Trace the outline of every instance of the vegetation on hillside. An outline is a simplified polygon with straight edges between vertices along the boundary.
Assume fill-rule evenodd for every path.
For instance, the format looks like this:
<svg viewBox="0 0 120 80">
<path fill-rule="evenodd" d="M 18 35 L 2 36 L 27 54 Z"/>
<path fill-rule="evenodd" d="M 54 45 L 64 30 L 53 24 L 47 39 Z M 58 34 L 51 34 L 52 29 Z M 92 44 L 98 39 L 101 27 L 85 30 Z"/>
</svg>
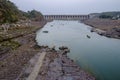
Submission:
<svg viewBox="0 0 120 80">
<path fill-rule="evenodd" d="M 33 20 L 39 21 L 43 19 L 43 16 L 39 11 L 33 10 L 26 12 L 21 11 L 21 14 L 25 17 L 30 19 Z"/>
<path fill-rule="evenodd" d="M 0 24 L 7 23 L 13 23 L 21 19 L 29 19 L 27 18 L 34 20 L 42 20 L 43 18 L 42 14 L 39 12 L 35 10 L 30 11 L 26 12 L 19 10 L 15 4 L 8 0 L 0 0 Z"/>
<path fill-rule="evenodd" d="M 43 17 L 41 13 L 35 10 L 31 10 L 33 11 L 28 11 L 29 18 L 36 19 L 34 20 L 39 20 L 43 19 Z"/>
<path fill-rule="evenodd" d="M 3 23 L 10 23 L 18 21 L 19 10 L 18 9 L 15 5 L 15 4 L 11 2 L 8 0 L 0 0 L 0 21 L 1 25 Z"/>
</svg>

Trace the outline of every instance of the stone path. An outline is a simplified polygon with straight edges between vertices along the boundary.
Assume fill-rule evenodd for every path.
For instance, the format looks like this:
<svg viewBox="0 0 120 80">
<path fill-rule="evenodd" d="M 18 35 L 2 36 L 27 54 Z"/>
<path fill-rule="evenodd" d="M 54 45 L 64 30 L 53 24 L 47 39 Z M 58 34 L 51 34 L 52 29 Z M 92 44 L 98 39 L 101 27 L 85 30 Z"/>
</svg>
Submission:
<svg viewBox="0 0 120 80">
<path fill-rule="evenodd" d="M 35 80 L 38 74 L 43 62 L 44 58 L 46 54 L 46 52 L 41 52 L 43 53 L 39 53 L 40 55 L 38 60 L 34 68 L 33 69 L 33 70 L 30 75 L 27 79 L 28 80 Z"/>
</svg>

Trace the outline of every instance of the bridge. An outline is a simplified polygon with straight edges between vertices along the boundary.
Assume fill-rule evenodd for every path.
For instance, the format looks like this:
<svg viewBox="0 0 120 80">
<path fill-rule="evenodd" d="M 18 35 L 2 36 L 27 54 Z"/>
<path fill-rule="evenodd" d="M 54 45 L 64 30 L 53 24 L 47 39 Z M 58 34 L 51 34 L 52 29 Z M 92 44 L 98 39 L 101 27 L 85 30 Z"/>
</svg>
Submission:
<svg viewBox="0 0 120 80">
<path fill-rule="evenodd" d="M 44 19 L 49 20 L 84 20 L 89 19 L 89 15 L 44 15 Z"/>
</svg>

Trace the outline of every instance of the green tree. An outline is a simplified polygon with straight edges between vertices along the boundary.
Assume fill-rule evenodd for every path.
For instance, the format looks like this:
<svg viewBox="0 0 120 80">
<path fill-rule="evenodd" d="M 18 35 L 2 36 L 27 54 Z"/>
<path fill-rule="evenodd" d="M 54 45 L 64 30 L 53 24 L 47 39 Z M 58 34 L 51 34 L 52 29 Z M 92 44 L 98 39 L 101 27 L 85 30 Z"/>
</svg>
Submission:
<svg viewBox="0 0 120 80">
<path fill-rule="evenodd" d="M 38 11 L 34 10 L 30 11 L 28 11 L 28 14 L 29 18 L 33 19 L 37 21 L 41 21 L 43 19 L 43 15 Z"/>
</svg>

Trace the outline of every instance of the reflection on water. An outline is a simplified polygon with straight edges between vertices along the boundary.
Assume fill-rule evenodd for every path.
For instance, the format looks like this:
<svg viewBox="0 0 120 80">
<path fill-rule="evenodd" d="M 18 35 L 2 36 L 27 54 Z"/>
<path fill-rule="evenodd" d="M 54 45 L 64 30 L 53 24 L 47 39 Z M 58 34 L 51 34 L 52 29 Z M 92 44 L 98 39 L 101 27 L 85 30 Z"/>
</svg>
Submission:
<svg viewBox="0 0 120 80">
<path fill-rule="evenodd" d="M 71 51 L 68 55 L 71 59 L 75 60 L 81 67 L 93 73 L 97 76 L 99 76 L 99 79 L 102 80 L 120 80 L 120 44 L 120 40 L 116 39 L 112 39 L 101 36 L 93 32 L 92 34 L 90 31 L 91 27 L 88 26 L 78 22 L 79 21 L 54 21 L 45 25 L 45 27 L 37 32 L 37 36 L 36 39 L 39 45 L 47 45 L 51 46 L 55 45 L 57 47 L 64 45 L 69 47 Z M 47 31 L 50 33 L 44 33 L 41 31 Z M 90 38 L 87 37 L 89 36 Z M 51 26 L 52 24 L 52 28 Z"/>
</svg>

